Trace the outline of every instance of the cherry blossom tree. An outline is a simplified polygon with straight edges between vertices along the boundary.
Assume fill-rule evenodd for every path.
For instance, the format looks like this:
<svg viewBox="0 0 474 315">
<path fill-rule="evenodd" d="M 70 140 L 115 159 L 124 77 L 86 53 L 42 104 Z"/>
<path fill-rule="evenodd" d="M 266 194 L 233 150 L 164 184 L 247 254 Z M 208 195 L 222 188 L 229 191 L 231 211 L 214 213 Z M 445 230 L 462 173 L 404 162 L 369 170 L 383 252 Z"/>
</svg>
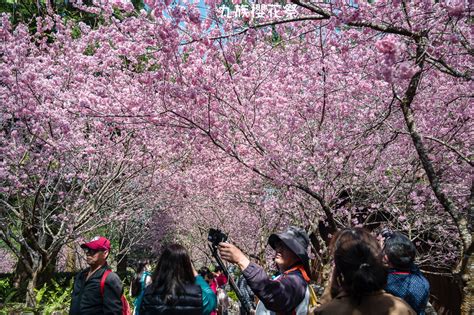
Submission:
<svg viewBox="0 0 474 315">
<path fill-rule="evenodd" d="M 128 220 L 131 215 L 137 216 L 140 211 L 152 207 L 154 200 L 148 194 L 159 181 L 158 169 L 178 156 L 179 152 L 166 154 L 160 147 L 161 138 L 158 132 L 152 134 L 137 124 L 138 117 L 123 116 L 123 107 L 134 109 L 139 105 L 139 95 L 122 88 L 135 79 L 136 68 L 127 68 L 127 60 L 110 47 L 109 36 L 115 36 L 123 45 L 122 52 L 133 46 L 134 39 L 126 39 L 122 32 L 131 32 L 106 24 L 94 31 L 82 22 L 77 25 L 64 21 L 58 16 L 38 17 L 36 31 L 32 36 L 24 24 L 12 29 L 7 15 L 3 15 L 1 34 L 3 44 L 1 49 L 2 79 L 0 96 L 2 100 L 1 131 L 0 198 L 1 208 L 0 237 L 18 259 L 16 274 L 18 285 L 26 279 L 26 303 L 31 306 L 35 304 L 35 288 L 42 275 L 55 265 L 55 259 L 63 245 L 114 221 Z M 81 30 L 78 38 L 73 31 L 76 26 Z M 132 22 L 126 26 L 134 30 L 138 26 Z M 149 30 L 154 29 L 155 24 L 149 24 Z M 120 96 L 119 89 L 126 97 Z M 108 28 L 112 33 L 104 32 Z"/>
<path fill-rule="evenodd" d="M 471 89 L 472 50 L 467 4 L 426 1 L 293 1 L 297 15 L 290 18 L 267 18 L 221 19 L 212 2 L 205 17 L 194 3 L 144 1 L 151 11 L 135 12 L 130 5 L 118 4 L 125 15 L 117 16 L 111 3 L 76 6 L 81 10 L 100 17 L 106 22 L 94 29 L 82 23 L 72 25 L 50 17 L 38 20 L 37 33 L 30 37 L 22 25 L 13 30 L 5 18 L 1 35 L 6 44 L 2 49 L 2 99 L 8 102 L 4 113 L 2 142 L 8 145 L 2 165 L 2 180 L 7 188 L 3 202 L 15 210 L 18 200 L 32 205 L 44 173 L 60 173 L 64 179 L 65 195 L 72 194 L 62 213 L 78 218 L 76 200 L 97 205 L 98 191 L 109 201 L 104 185 L 119 199 L 114 205 L 127 204 L 128 189 L 140 196 L 145 189 L 155 194 L 154 243 L 168 238 L 181 238 L 200 256 L 206 251 L 205 238 L 208 227 L 222 227 L 247 253 L 262 259 L 267 235 L 287 224 L 302 224 L 312 235 L 313 252 L 324 263 L 326 243 L 338 228 L 360 224 L 375 230 L 387 225 L 407 231 L 423 253 L 422 263 L 451 270 L 467 284 L 472 253 L 472 184 Z M 26 180 L 36 184 L 20 196 Z M 84 197 L 77 193 L 84 185 L 91 192 Z M 469 293 L 466 286 L 464 308 L 468 309 Z M 47 187 L 57 182 L 46 176 Z M 125 169 L 117 173 L 116 167 L 123 162 Z M 22 216 L 16 216 L 14 222 L 22 222 Z M 100 168 L 100 180 L 94 177 Z M 93 181 L 94 190 L 86 186 Z"/>
<path fill-rule="evenodd" d="M 315 199 L 331 231 L 343 225 L 341 219 L 336 207 L 341 192 L 352 192 L 352 197 L 378 194 L 372 209 L 386 210 L 395 225 L 419 234 L 414 239 L 424 234 L 421 221 L 411 220 L 420 216 L 443 218 L 432 223 L 445 235 L 440 244 L 449 243 L 452 250 L 460 249 L 457 254 L 446 256 L 459 262 L 454 271 L 466 284 L 469 279 L 468 261 L 472 255 L 472 231 L 468 223 L 472 206 L 472 166 L 469 131 L 472 127 L 470 116 L 472 49 L 469 39 L 469 10 L 466 3 L 447 4 L 428 1 L 320 2 L 293 1 L 299 8 L 300 17 L 291 19 L 250 21 L 246 19 L 229 21 L 209 29 L 210 21 L 189 23 L 182 30 L 189 38 L 177 53 L 174 77 L 181 86 L 179 93 L 168 93 L 157 106 L 170 114 L 165 119 L 176 119 L 197 134 L 194 139 L 205 137 L 216 150 L 229 156 L 246 168 L 279 187 L 294 189 Z M 159 83 L 169 87 L 169 79 Z M 429 238 L 423 237 L 425 243 L 433 242 Z M 449 228 L 445 229 L 441 223 L 446 221 Z"/>
</svg>

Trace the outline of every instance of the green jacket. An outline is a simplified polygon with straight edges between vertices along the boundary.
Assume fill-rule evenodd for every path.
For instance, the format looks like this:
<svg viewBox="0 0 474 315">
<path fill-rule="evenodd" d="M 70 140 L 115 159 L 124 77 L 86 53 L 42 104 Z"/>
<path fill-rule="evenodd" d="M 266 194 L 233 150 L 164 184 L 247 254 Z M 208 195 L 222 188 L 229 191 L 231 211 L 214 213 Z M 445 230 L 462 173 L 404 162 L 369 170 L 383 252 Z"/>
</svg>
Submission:
<svg viewBox="0 0 474 315">
<path fill-rule="evenodd" d="M 195 279 L 195 283 L 201 287 L 202 293 L 202 307 L 203 315 L 207 315 L 211 313 L 212 311 L 216 309 L 217 305 L 217 300 L 216 296 L 208 284 L 203 278 L 202 276 L 198 275 Z"/>
</svg>

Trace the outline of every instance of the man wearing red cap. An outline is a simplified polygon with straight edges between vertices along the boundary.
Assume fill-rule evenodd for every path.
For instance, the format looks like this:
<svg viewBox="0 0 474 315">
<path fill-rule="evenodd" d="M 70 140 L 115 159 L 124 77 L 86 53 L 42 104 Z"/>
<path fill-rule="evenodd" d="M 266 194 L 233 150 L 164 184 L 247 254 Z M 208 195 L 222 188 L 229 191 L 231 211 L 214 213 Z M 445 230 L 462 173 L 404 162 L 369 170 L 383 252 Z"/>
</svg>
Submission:
<svg viewBox="0 0 474 315">
<path fill-rule="evenodd" d="M 121 297 L 123 289 L 121 281 L 117 274 L 111 272 L 106 276 L 102 294 L 101 289 L 101 281 L 105 271 L 110 269 L 106 262 L 110 249 L 110 241 L 104 237 L 96 237 L 87 243 L 81 245 L 85 252 L 87 264 L 91 267 L 81 271 L 75 278 L 69 315 L 87 315 L 98 314 L 111 315 L 118 315 L 122 314 L 122 306 Z"/>
</svg>

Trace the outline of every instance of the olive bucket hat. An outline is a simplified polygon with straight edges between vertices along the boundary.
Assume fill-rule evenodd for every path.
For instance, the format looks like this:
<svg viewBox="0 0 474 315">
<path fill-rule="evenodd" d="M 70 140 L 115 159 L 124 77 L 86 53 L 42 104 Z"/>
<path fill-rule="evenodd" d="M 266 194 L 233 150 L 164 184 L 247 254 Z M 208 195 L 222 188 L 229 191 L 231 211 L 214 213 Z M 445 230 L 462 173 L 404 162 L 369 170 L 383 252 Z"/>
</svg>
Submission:
<svg viewBox="0 0 474 315">
<path fill-rule="evenodd" d="M 275 250 L 275 243 L 280 240 L 294 253 L 300 258 L 307 273 L 310 274 L 309 261 L 309 257 L 307 251 L 309 244 L 309 238 L 305 230 L 299 227 L 294 226 L 290 226 L 287 230 L 283 232 L 270 235 L 268 240 L 268 244 Z"/>
</svg>

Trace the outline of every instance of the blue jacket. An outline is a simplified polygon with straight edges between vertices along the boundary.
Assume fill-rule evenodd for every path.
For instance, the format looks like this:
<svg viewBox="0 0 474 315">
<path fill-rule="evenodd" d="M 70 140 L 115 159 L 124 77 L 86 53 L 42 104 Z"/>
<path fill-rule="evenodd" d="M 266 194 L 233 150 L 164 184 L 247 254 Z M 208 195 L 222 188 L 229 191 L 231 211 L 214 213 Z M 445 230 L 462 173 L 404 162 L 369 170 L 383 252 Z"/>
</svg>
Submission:
<svg viewBox="0 0 474 315">
<path fill-rule="evenodd" d="M 418 315 L 424 315 L 426 306 L 428 301 L 430 288 L 429 283 L 418 268 L 414 264 L 408 272 L 392 269 L 390 269 L 387 280 L 387 284 L 385 291 L 403 299 L 406 302 L 416 311 Z"/>
</svg>

